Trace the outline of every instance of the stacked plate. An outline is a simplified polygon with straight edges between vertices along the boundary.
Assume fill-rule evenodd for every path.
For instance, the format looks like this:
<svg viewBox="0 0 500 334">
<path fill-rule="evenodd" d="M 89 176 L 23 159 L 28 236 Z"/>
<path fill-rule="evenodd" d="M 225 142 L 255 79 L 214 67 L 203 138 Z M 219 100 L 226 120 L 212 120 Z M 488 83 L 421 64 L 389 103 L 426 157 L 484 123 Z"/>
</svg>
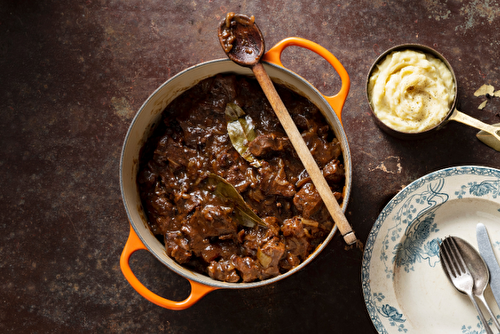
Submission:
<svg viewBox="0 0 500 334">
<path fill-rule="evenodd" d="M 386 206 L 373 226 L 366 244 L 362 269 L 362 284 L 366 307 L 377 331 L 381 333 L 480 333 L 484 331 L 476 312 L 468 297 L 457 292 L 448 280 L 439 262 L 439 241 L 446 236 L 452 235 L 457 236 L 467 241 L 477 249 L 476 233 L 476 225 L 481 222 L 487 227 L 496 255 L 500 260 L 500 170 L 491 168 L 474 166 L 463 166 L 444 169 L 431 173 L 413 182 L 394 197 Z M 485 296 L 494 313 L 500 316 L 500 311 L 488 287 Z"/>
</svg>

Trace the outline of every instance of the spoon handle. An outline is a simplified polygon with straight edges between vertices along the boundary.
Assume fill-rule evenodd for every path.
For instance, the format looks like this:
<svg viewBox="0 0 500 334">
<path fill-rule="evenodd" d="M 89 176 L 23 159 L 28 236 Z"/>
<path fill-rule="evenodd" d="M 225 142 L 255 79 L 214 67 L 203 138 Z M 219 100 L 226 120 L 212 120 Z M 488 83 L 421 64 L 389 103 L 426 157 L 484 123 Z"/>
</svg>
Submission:
<svg viewBox="0 0 500 334">
<path fill-rule="evenodd" d="M 267 74 L 261 62 L 252 67 L 253 72 L 262 88 L 298 155 L 314 184 L 324 203 L 348 246 L 349 245 L 356 243 L 357 239 L 350 225 L 342 211 L 328 184 L 291 117 L 278 94 L 271 80 Z"/>
<path fill-rule="evenodd" d="M 485 297 L 484 299 L 484 294 L 479 294 L 475 296 L 480 300 L 487 310 L 493 322 L 497 329 L 498 330 L 500 331 L 500 325 L 496 317 L 493 313 L 486 301 Z"/>
<path fill-rule="evenodd" d="M 474 306 L 479 316 L 484 328 L 488 334 L 493 334 L 493 333 L 486 320 L 482 312 L 474 298 L 472 292 L 467 292 L 467 294 Z"/>
<path fill-rule="evenodd" d="M 498 133 L 500 129 L 488 124 L 482 122 L 464 113 L 454 109 L 452 114 L 448 120 L 453 120 L 470 126 L 488 133 L 494 137 L 500 142 L 500 136 Z"/>
</svg>

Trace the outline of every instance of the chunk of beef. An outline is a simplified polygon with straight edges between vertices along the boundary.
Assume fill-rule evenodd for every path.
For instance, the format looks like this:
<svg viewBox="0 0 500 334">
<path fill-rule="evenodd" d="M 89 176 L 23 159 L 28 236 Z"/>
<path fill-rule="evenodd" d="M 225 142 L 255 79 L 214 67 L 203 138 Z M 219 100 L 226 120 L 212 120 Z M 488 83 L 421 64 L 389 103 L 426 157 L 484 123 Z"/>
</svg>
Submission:
<svg viewBox="0 0 500 334">
<path fill-rule="evenodd" d="M 279 236 L 280 231 L 280 227 L 278 221 L 276 217 L 266 217 L 262 219 L 267 226 L 267 228 L 260 227 L 258 226 L 254 228 L 250 229 L 245 229 L 241 231 L 238 237 L 240 238 L 243 248 L 246 254 L 250 254 L 255 255 L 259 248 L 263 247 L 264 244 L 271 239 Z"/>
<path fill-rule="evenodd" d="M 141 185 L 147 187 L 152 187 L 156 184 L 157 178 L 157 174 L 152 168 L 149 163 L 138 175 L 137 182 Z"/>
<path fill-rule="evenodd" d="M 322 171 L 323 174 L 327 181 L 335 183 L 340 183 L 344 181 L 345 177 L 345 172 L 344 167 L 340 162 L 339 160 L 335 159 L 326 164 Z"/>
<path fill-rule="evenodd" d="M 183 136 L 186 146 L 194 149 L 201 145 L 206 144 L 214 134 L 224 134 L 226 123 L 210 115 L 216 110 L 210 103 L 208 103 L 205 110 L 200 111 L 191 114 L 190 118 L 179 122 L 183 132 Z M 223 113 L 223 110 L 218 111 Z"/>
<path fill-rule="evenodd" d="M 294 122 L 299 130 L 300 131 L 304 131 L 308 129 L 310 125 L 309 124 L 308 118 L 303 113 L 299 112 L 297 112 L 293 117 Z"/>
<path fill-rule="evenodd" d="M 255 280 L 259 278 L 260 274 L 261 268 L 259 264 L 254 258 L 248 257 L 234 256 L 232 259 L 232 263 L 237 270 L 243 281 L 244 282 L 250 282 Z"/>
<path fill-rule="evenodd" d="M 171 202 L 164 194 L 160 195 L 152 194 L 151 196 L 151 200 L 147 202 L 147 208 L 150 213 L 154 213 L 158 215 L 168 216 L 172 216 L 175 211 L 175 207 L 174 206 Z"/>
<path fill-rule="evenodd" d="M 206 245 L 206 246 L 201 252 L 202 257 L 205 262 L 210 263 L 220 257 L 221 251 L 221 246 L 217 244 L 210 243 Z"/>
<path fill-rule="evenodd" d="M 154 234 L 159 234 L 163 235 L 169 230 L 169 226 L 171 221 L 175 216 L 176 210 L 174 206 L 164 195 L 160 196 L 152 195 L 151 200 L 145 203 L 148 214 L 148 221 L 152 229 Z"/>
<path fill-rule="evenodd" d="M 199 257 L 201 255 L 209 242 L 208 237 L 216 237 L 230 234 L 236 237 L 237 231 L 237 224 L 231 217 L 232 209 L 228 207 L 209 205 L 196 208 L 193 213 L 183 225 L 181 231 L 186 235 L 189 240 L 190 250 Z"/>
<path fill-rule="evenodd" d="M 262 246 L 259 250 L 257 254 L 257 258 L 263 268 L 261 276 L 262 279 L 279 275 L 279 263 L 282 257 L 285 252 L 285 244 L 277 237 L 273 237 Z"/>
<path fill-rule="evenodd" d="M 266 230 L 262 228 L 257 227 L 252 229 L 247 229 L 245 234 L 243 238 L 243 248 L 246 254 L 250 254 L 255 255 L 257 251 L 265 241 Z"/>
<path fill-rule="evenodd" d="M 271 134 L 260 135 L 248 144 L 248 149 L 253 156 L 259 157 L 264 156 L 272 152 L 280 152 L 286 149 L 293 149 L 288 138 L 280 136 L 275 133 L 269 133 Z"/>
<path fill-rule="evenodd" d="M 201 255 L 203 259 L 206 263 L 210 263 L 213 261 L 221 259 L 224 260 L 229 260 L 234 254 L 238 254 L 240 250 L 236 243 L 231 240 L 220 240 L 220 237 L 218 241 L 213 240 L 202 250 Z"/>
<path fill-rule="evenodd" d="M 150 228 L 155 235 L 164 235 L 168 232 L 176 228 L 171 226 L 176 223 L 175 222 L 175 216 L 170 217 L 164 216 L 159 216 L 148 213 L 148 224 Z"/>
<path fill-rule="evenodd" d="M 178 262 L 182 264 L 188 262 L 192 255 L 190 249 L 189 242 L 180 231 L 175 231 L 166 233 L 164 238 L 166 250 L 168 255 L 173 258 Z"/>
<path fill-rule="evenodd" d="M 181 143 L 176 141 L 169 135 L 165 135 L 165 136 L 161 138 L 155 151 L 154 152 L 154 160 L 159 163 L 167 161 L 171 164 L 172 167 L 177 168 L 184 167 L 188 166 L 189 159 L 197 156 L 197 151 L 185 146 Z"/>
<path fill-rule="evenodd" d="M 202 215 L 205 220 L 205 225 L 203 229 L 207 236 L 218 236 L 237 232 L 236 229 L 237 225 L 231 216 L 233 210 L 231 207 L 219 206 L 209 204 L 203 207 L 201 211 Z"/>
<path fill-rule="evenodd" d="M 267 217 L 263 218 L 264 223 L 267 225 L 267 229 L 265 229 L 265 237 L 264 237 L 266 240 L 272 237 L 280 236 L 279 235 L 280 229 L 279 222 L 277 218 L 273 216 L 269 216 L 271 217 Z"/>
<path fill-rule="evenodd" d="M 343 184 L 345 179 L 345 170 L 343 164 L 337 159 L 333 159 L 324 166 L 322 170 L 323 175 L 330 185 L 335 184 Z M 304 169 L 299 175 L 297 181 L 294 185 L 298 188 L 300 188 L 307 183 L 312 182 L 307 170 Z"/>
<path fill-rule="evenodd" d="M 220 261 L 212 261 L 207 268 L 208 275 L 212 278 L 217 280 L 234 283 L 235 282 L 239 282 L 240 278 L 231 260 L 222 260 Z"/>
<path fill-rule="evenodd" d="M 248 187 L 252 185 L 253 181 L 252 177 L 250 177 L 248 172 L 249 168 L 245 161 L 241 158 L 223 173 L 223 176 L 225 180 L 233 185 L 239 193 L 244 192 Z"/>
<path fill-rule="evenodd" d="M 218 74 L 214 79 L 210 87 L 207 92 L 214 98 L 210 99 L 218 102 L 225 107 L 226 104 L 235 100 L 237 96 L 238 82 L 236 76 L 226 76 Z"/>
<path fill-rule="evenodd" d="M 255 181 L 256 183 L 255 175 L 248 163 L 233 147 L 223 149 L 213 151 L 214 157 L 212 161 L 212 170 L 234 186 L 240 193 L 245 191 L 250 186 L 255 187 Z"/>
<path fill-rule="evenodd" d="M 340 143 L 336 140 L 329 142 L 321 138 L 318 134 L 315 127 L 314 127 L 301 134 L 313 156 L 320 168 L 324 166 L 330 161 L 337 158 L 341 154 Z"/>
<path fill-rule="evenodd" d="M 306 183 L 296 194 L 294 197 L 293 202 L 296 208 L 302 213 L 303 217 L 308 218 L 315 214 L 320 209 L 323 204 L 321 197 L 316 189 L 312 183 Z"/>
<path fill-rule="evenodd" d="M 310 244 L 308 240 L 305 236 L 304 236 L 300 238 L 294 237 L 285 238 L 286 250 L 289 253 L 303 261 L 308 257 Z"/>
<path fill-rule="evenodd" d="M 195 228 L 197 233 L 205 237 L 211 237 L 237 233 L 237 222 L 232 219 L 232 208 L 223 206 L 209 204 L 197 211 L 197 214 L 192 217 L 190 221 L 191 225 Z"/>
<path fill-rule="evenodd" d="M 288 181 L 287 176 L 285 170 L 285 164 L 281 158 L 274 158 L 268 162 L 264 162 L 262 166 L 259 170 L 261 177 L 261 182 L 260 187 L 263 192 L 269 195 L 280 195 L 286 197 L 293 197 L 295 194 L 295 188 L 293 184 Z"/>
<path fill-rule="evenodd" d="M 296 216 L 292 218 L 285 220 L 281 228 L 283 235 L 285 238 L 286 252 L 289 253 L 303 261 L 308 257 L 309 251 L 310 243 L 305 232 L 304 226 L 301 219 Z"/>
<path fill-rule="evenodd" d="M 304 236 L 304 227 L 300 218 L 300 217 L 295 216 L 295 217 L 288 219 L 286 219 L 283 223 L 281 227 L 281 230 L 284 236 L 287 237 L 295 236 L 300 238 Z"/>
</svg>

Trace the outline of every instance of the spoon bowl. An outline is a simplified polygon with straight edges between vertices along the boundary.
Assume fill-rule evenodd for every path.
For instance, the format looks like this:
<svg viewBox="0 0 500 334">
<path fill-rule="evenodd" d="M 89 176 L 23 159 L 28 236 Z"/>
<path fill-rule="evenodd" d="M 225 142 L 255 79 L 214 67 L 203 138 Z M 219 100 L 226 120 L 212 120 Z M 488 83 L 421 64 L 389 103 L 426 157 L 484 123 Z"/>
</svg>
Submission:
<svg viewBox="0 0 500 334">
<path fill-rule="evenodd" d="M 473 291 L 475 296 L 482 294 L 486 288 L 489 282 L 489 271 L 484 261 L 478 252 L 466 241 L 458 237 L 454 237 L 460 252 L 462 256 L 474 279 L 474 287 Z"/>
<path fill-rule="evenodd" d="M 263 35 L 254 20 L 254 16 L 250 17 L 240 14 L 229 13 L 220 23 L 218 29 L 218 36 L 221 44 L 229 59 L 243 66 L 250 67 L 258 63 L 265 50 L 265 44 Z"/>
</svg>

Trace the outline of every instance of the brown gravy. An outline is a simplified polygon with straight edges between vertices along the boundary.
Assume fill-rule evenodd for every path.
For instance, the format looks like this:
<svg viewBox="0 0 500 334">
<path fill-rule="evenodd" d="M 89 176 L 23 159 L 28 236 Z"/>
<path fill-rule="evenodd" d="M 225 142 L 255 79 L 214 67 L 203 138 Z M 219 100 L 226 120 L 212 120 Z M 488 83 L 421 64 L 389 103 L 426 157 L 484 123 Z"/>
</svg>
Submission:
<svg viewBox="0 0 500 334">
<path fill-rule="evenodd" d="M 274 277 L 295 267 L 306 259 L 331 231 L 333 223 L 328 212 L 256 80 L 249 77 L 230 74 L 220 75 L 204 80 L 174 100 L 163 112 L 162 121 L 142 150 L 138 178 L 141 199 L 147 215 L 150 229 L 165 245 L 167 254 L 179 263 L 218 280 L 230 282 L 249 282 Z M 307 99 L 280 85 L 275 86 L 340 204 L 345 183 L 344 169 L 340 145 L 319 109 Z M 228 134 L 228 121 L 225 112 L 228 103 L 235 103 L 246 113 L 254 127 L 256 138 L 249 142 L 243 141 L 252 155 L 259 160 L 259 167 L 254 166 L 235 149 Z M 214 181 L 210 176 L 216 174 L 234 187 L 248 205 L 262 220 L 266 226 L 245 227 L 235 214 L 235 207 L 216 194 Z"/>
</svg>

